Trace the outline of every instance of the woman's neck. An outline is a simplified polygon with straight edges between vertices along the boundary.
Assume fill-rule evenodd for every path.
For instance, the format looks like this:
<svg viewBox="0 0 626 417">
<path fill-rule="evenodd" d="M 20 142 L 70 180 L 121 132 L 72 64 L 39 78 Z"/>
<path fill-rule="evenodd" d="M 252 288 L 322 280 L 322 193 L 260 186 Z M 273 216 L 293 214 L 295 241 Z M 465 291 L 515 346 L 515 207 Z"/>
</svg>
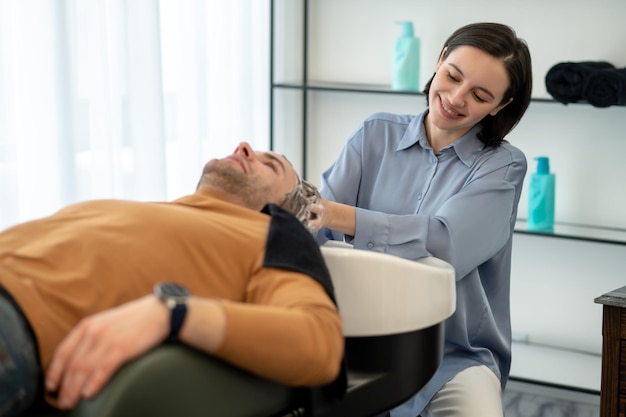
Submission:
<svg viewBox="0 0 626 417">
<path fill-rule="evenodd" d="M 427 139 L 435 155 L 442 149 L 451 144 L 467 133 L 470 129 L 464 131 L 452 130 L 443 130 L 430 123 L 427 115 L 424 120 L 424 125 Z"/>
</svg>

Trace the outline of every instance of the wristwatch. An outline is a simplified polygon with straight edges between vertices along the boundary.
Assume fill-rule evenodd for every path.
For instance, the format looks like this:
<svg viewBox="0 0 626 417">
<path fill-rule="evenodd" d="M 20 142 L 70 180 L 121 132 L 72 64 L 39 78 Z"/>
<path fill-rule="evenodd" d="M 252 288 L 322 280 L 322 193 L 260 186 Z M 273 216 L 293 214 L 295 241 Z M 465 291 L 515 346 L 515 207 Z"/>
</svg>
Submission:
<svg viewBox="0 0 626 417">
<path fill-rule="evenodd" d="M 178 335 L 184 322 L 187 311 L 187 305 L 190 292 L 184 286 L 170 282 L 163 282 L 155 285 L 154 290 L 154 295 L 169 308 L 171 312 L 170 325 L 170 331 L 167 340 L 169 342 L 176 342 L 178 339 Z"/>
</svg>

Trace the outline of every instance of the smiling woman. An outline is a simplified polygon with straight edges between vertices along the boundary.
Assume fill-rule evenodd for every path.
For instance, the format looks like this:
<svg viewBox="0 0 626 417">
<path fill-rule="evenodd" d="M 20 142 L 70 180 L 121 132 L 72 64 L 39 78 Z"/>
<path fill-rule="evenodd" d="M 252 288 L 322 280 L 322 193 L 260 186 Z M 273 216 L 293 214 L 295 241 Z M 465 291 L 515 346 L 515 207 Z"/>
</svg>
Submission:
<svg viewBox="0 0 626 417">
<path fill-rule="evenodd" d="M 456 271 L 457 310 L 446 322 L 445 354 L 441 365 L 429 383 L 414 397 L 391 411 L 391 416 L 467 416 L 499 417 L 503 415 L 500 393 L 507 381 L 511 360 L 511 334 L 509 299 L 512 235 L 526 169 L 526 158 L 522 151 L 503 139 L 521 118 L 529 104 L 532 85 L 530 53 L 526 44 L 510 27 L 497 23 L 477 23 L 464 26 L 453 32 L 441 49 L 433 76 L 424 89 L 430 107 L 416 115 L 376 113 L 365 119 L 348 140 L 337 159 L 322 175 L 321 204 L 312 206 L 320 229 L 317 236 L 320 243 L 328 239 L 349 241 L 357 249 L 383 252 L 413 260 L 433 255 L 450 263 Z"/>
<path fill-rule="evenodd" d="M 206 160 L 228 153 L 242 140 L 250 141 L 255 148 L 267 148 L 267 85 L 268 72 L 266 32 L 269 22 L 267 1 L 249 0 L 214 2 L 195 0 L 84 1 L 80 0 L 41 2 L 34 0 L 1 0 L 0 5 L 0 181 L 0 228 L 47 214 L 66 204 L 91 198 L 123 198 L 147 200 L 171 199 L 188 192 Z"/>
</svg>

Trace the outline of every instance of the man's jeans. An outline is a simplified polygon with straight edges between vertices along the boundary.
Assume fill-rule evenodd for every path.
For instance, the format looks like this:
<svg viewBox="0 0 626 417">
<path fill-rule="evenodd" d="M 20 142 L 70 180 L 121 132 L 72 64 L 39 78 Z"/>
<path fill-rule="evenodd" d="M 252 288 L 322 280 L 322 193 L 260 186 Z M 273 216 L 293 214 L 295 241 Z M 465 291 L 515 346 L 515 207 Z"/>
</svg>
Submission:
<svg viewBox="0 0 626 417">
<path fill-rule="evenodd" d="M 16 308 L 2 288 L 0 286 L 0 417 L 11 417 L 20 415 L 34 403 L 37 393 L 40 376 L 40 368 L 37 356 L 37 350 L 31 333 L 28 326 L 20 312 Z"/>
</svg>

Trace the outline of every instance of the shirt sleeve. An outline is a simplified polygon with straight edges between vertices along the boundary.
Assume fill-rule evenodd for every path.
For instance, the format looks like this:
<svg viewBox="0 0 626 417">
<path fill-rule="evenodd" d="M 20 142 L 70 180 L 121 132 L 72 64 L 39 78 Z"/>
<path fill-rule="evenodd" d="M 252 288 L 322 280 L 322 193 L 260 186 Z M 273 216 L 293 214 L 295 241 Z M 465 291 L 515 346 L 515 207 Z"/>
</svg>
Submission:
<svg viewBox="0 0 626 417">
<path fill-rule="evenodd" d="M 353 135 L 347 143 L 336 160 L 329 169 L 322 174 L 321 181 L 320 194 L 325 198 L 329 200 L 357 207 L 357 199 L 361 175 L 362 163 L 359 144 L 362 139 L 364 132 L 364 128 L 362 125 Z M 353 236 L 348 236 L 327 228 L 321 228 L 316 235 L 316 240 L 320 245 L 329 240 L 346 241 L 353 244 Z"/>
<path fill-rule="evenodd" d="M 270 205 L 262 210 L 271 216 L 263 260 L 248 283 L 244 302 L 223 301 L 227 321 L 225 339 L 217 354 L 235 364 L 243 367 L 260 376 L 293 386 L 316 386 L 325 385 L 324 390 L 330 398 L 342 396 L 346 385 L 345 364 L 343 358 L 344 341 L 342 323 L 334 298 L 334 288 L 320 250 L 311 235 L 294 216 L 276 206 Z"/>
<path fill-rule="evenodd" d="M 450 263 L 455 269 L 457 278 L 460 279 L 496 254 L 511 237 L 516 215 L 516 209 L 519 193 L 514 183 L 507 179 L 507 174 L 523 178 L 525 170 L 520 164 L 513 164 L 499 169 L 474 180 L 444 202 L 436 212 L 430 215 L 422 214 L 394 215 L 363 209 L 356 209 L 356 235 L 354 239 L 355 248 L 365 248 L 389 253 L 409 259 L 416 259 L 427 256 L 434 256 Z"/>
<path fill-rule="evenodd" d="M 214 354 L 259 376 L 292 386 L 311 386 L 327 384 L 333 381 L 339 373 L 343 355 L 343 344 L 342 323 L 336 307 L 320 283 L 301 273 L 275 268 L 262 268 L 254 276 L 250 283 L 245 302 L 222 301 L 226 314 L 227 327 L 224 342 Z"/>
</svg>

